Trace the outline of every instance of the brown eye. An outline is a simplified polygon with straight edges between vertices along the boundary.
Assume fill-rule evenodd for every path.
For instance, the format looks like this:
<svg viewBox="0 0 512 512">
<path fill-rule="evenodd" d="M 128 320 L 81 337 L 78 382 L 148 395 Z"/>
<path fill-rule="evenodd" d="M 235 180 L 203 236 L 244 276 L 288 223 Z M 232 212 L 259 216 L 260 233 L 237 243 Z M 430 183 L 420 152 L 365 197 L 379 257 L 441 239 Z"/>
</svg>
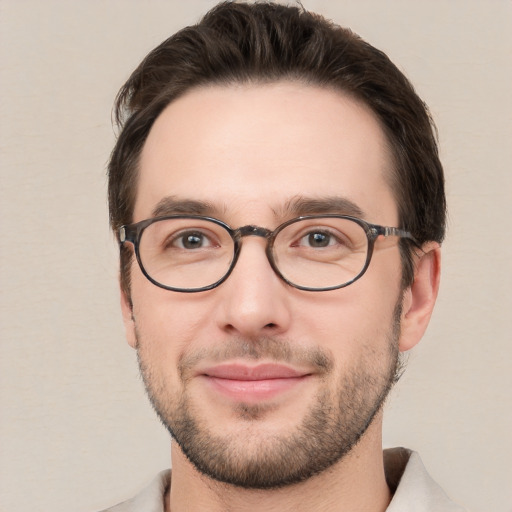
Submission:
<svg viewBox="0 0 512 512">
<path fill-rule="evenodd" d="M 173 241 L 173 245 L 175 245 L 183 249 L 188 249 L 192 250 L 211 246 L 211 242 L 203 233 L 199 232 L 190 232 L 186 233 L 183 233 Z"/>
<path fill-rule="evenodd" d="M 326 247 L 332 243 L 332 237 L 329 233 L 321 232 L 314 232 L 316 233 L 311 233 L 305 237 L 303 237 L 307 239 L 307 244 L 311 247 Z"/>
</svg>

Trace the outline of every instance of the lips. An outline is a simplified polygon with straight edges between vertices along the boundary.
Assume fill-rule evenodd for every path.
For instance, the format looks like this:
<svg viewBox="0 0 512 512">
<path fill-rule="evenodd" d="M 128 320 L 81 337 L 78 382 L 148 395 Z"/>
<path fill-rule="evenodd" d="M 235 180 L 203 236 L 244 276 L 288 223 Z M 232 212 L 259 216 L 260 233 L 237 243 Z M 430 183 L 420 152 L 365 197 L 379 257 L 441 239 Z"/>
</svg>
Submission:
<svg viewBox="0 0 512 512">
<path fill-rule="evenodd" d="M 203 370 L 203 373 L 208 376 L 217 378 L 233 380 L 250 381 L 274 379 L 282 379 L 302 377 L 305 373 L 284 365 L 272 364 L 261 364 L 253 367 L 239 364 L 224 364 Z"/>
<path fill-rule="evenodd" d="M 254 366 L 242 364 L 222 364 L 202 370 L 199 376 L 204 378 L 214 392 L 219 393 L 237 401 L 252 402 L 271 399 L 282 393 L 288 391 L 304 382 L 312 374 L 285 365 L 277 364 L 261 364 Z"/>
</svg>

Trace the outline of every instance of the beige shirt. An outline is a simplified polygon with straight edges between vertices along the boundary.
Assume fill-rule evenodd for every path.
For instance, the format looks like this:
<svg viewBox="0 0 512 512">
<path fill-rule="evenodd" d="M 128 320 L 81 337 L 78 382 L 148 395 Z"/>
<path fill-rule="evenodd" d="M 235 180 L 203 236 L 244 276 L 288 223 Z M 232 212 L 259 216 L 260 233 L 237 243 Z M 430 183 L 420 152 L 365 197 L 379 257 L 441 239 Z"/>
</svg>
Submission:
<svg viewBox="0 0 512 512">
<path fill-rule="evenodd" d="M 392 448 L 384 451 L 384 463 L 387 482 L 394 495 L 388 507 L 386 512 L 464 512 L 466 509 L 452 502 L 441 488 L 428 474 L 418 454 L 404 448 Z M 171 482 L 171 471 L 167 470 L 160 473 L 147 488 L 130 500 L 108 509 L 102 512 L 164 512 L 163 498 Z"/>
</svg>

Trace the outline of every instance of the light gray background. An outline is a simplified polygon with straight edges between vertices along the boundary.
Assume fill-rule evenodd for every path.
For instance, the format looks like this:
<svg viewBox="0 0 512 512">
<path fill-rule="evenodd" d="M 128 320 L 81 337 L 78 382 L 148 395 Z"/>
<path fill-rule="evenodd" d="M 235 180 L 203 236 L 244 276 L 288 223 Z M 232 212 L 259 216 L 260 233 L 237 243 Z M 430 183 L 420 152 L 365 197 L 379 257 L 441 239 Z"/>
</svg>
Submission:
<svg viewBox="0 0 512 512">
<path fill-rule="evenodd" d="M 107 226 L 104 167 L 114 140 L 109 111 L 118 88 L 148 50 L 182 26 L 194 22 L 214 1 L 134 1 L 0 0 L 0 150 L 1 293 L 0 402 L 0 511 L 94 511 L 130 496 L 169 462 L 169 438 L 146 403 L 132 350 L 125 344 L 118 306 L 116 250 Z M 453 498 L 479 512 L 512 510 L 512 409 L 511 405 L 512 305 L 512 130 L 511 113 L 512 2 L 504 0 L 364 1 L 304 0 L 305 5 L 351 28 L 385 51 L 405 71 L 430 106 L 439 128 L 450 209 L 449 233 L 444 248 L 443 281 L 439 301 L 427 335 L 411 357 L 409 369 L 388 403 L 385 427 L 385 446 L 404 445 L 419 450 L 428 469 Z"/>
</svg>

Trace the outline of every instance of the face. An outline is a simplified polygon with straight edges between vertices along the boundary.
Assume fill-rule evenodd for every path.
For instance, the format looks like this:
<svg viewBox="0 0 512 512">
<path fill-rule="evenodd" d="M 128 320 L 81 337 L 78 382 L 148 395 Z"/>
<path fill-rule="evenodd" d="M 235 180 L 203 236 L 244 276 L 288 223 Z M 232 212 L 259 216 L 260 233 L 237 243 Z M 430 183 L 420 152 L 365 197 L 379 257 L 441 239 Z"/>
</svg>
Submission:
<svg viewBox="0 0 512 512">
<path fill-rule="evenodd" d="M 145 279 L 135 261 L 132 268 L 131 289 L 132 311 L 126 299 L 123 306 L 128 337 L 137 350 L 142 373 L 152 403 L 183 452 L 200 471 L 214 479 L 246 487 L 267 488 L 299 482 L 335 464 L 353 448 L 375 416 L 392 384 L 397 360 L 401 295 L 401 263 L 396 239 L 377 240 L 372 261 L 365 275 L 347 288 L 324 292 L 307 292 L 290 287 L 277 277 L 265 256 L 265 238 L 246 237 L 238 261 L 230 277 L 216 289 L 195 293 L 180 293 L 160 289 Z M 269 85 L 218 86 L 193 90 L 170 105 L 156 121 L 142 150 L 134 222 L 162 214 L 187 213 L 213 216 L 234 227 L 253 224 L 274 230 L 279 224 L 302 214 L 324 213 L 357 214 L 367 221 L 388 226 L 397 226 L 397 209 L 386 179 L 391 162 L 383 132 L 369 109 L 340 93 L 296 83 L 283 82 Z"/>
</svg>

